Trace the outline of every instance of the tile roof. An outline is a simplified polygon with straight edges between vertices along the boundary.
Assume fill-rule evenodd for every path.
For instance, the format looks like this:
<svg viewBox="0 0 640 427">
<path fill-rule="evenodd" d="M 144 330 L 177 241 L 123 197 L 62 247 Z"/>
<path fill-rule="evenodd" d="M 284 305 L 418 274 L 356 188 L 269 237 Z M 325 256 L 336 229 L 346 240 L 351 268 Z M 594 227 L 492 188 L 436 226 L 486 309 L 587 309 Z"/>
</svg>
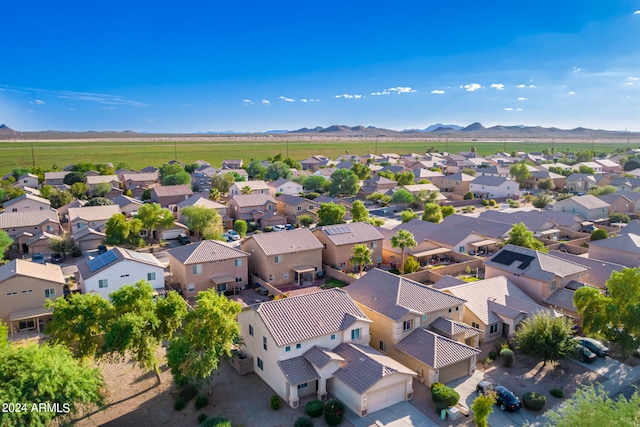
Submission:
<svg viewBox="0 0 640 427">
<path fill-rule="evenodd" d="M 26 242 L 27 245 L 31 245 L 36 242 L 38 241 L 45 240 L 47 241 L 52 238 L 57 238 L 60 236 L 43 231 L 42 231 Z"/>
<path fill-rule="evenodd" d="M 394 346 L 396 349 L 429 366 L 434 369 L 440 369 L 462 361 L 467 360 L 479 354 L 480 350 L 466 345 L 422 328 L 418 328 L 413 331 L 407 336 Z"/>
<path fill-rule="evenodd" d="M 45 181 L 50 180 L 54 180 L 63 179 L 67 176 L 66 175 L 70 173 L 70 171 L 64 171 L 60 172 L 45 172 L 44 177 Z"/>
<path fill-rule="evenodd" d="M 595 246 L 614 250 L 640 254 L 640 235 L 632 233 L 628 233 L 626 234 L 622 234 L 616 237 L 598 240 L 589 242 L 590 247 Z"/>
<path fill-rule="evenodd" d="M 499 186 L 509 181 L 515 182 L 507 178 L 500 176 L 481 175 L 476 177 L 470 184 L 480 185 L 495 186 Z"/>
<path fill-rule="evenodd" d="M 259 193 L 252 194 L 247 194 L 245 195 L 241 194 L 235 195 L 228 201 L 232 201 L 240 207 L 263 206 L 268 203 L 271 202 L 275 204 L 276 202 L 271 195 L 267 194 Z"/>
<path fill-rule="evenodd" d="M 442 332 L 451 335 L 456 335 L 464 332 L 465 339 L 470 338 L 482 334 L 481 330 L 470 326 L 464 323 L 442 317 L 439 317 L 428 325 L 437 332 Z"/>
<path fill-rule="evenodd" d="M 354 222 L 347 224 L 332 225 L 320 227 L 317 231 L 323 233 L 335 246 L 355 244 L 383 239 L 384 237 L 376 228 L 369 223 L 365 222 Z"/>
<path fill-rule="evenodd" d="M 163 268 L 164 270 L 164 265 L 156 258 L 152 254 L 136 252 L 118 247 L 114 247 L 114 248 L 96 257 L 109 256 L 105 254 L 112 253 L 116 258 L 113 262 L 109 262 L 99 268 L 92 270 L 89 266 L 89 264 L 94 258 L 85 259 L 77 265 L 79 273 L 83 280 L 85 280 L 114 265 L 124 260 L 128 260 L 153 266 Z"/>
<path fill-rule="evenodd" d="M 307 199 L 303 197 L 293 195 L 285 194 L 281 194 L 280 196 L 276 197 L 276 201 L 291 205 L 299 205 L 306 202 L 312 203 L 314 205 L 318 205 L 315 201 Z"/>
<path fill-rule="evenodd" d="M 5 229 L 24 227 L 36 226 L 50 221 L 55 223 L 59 223 L 58 215 L 55 210 L 46 210 L 44 211 L 9 212 L 2 212 L 0 215 L 0 229 Z"/>
<path fill-rule="evenodd" d="M 170 186 L 158 186 L 154 187 L 151 191 L 157 195 L 155 196 L 162 197 L 172 196 L 187 195 L 192 195 L 193 193 L 191 189 L 188 185 L 172 185 Z"/>
<path fill-rule="evenodd" d="M 293 386 L 306 383 L 320 379 L 320 376 L 308 360 L 307 360 L 302 356 L 289 359 L 283 360 L 277 362 L 288 383 Z"/>
<path fill-rule="evenodd" d="M 184 265 L 193 264 L 197 264 L 215 261 L 219 261 L 251 256 L 249 254 L 224 243 L 213 240 L 204 240 L 202 241 L 174 248 L 167 251 L 174 258 Z"/>
<path fill-rule="evenodd" d="M 589 194 L 581 196 L 576 196 L 555 203 L 559 205 L 567 204 L 573 202 L 582 206 L 588 209 L 608 208 L 609 204 L 601 200 L 597 197 Z"/>
<path fill-rule="evenodd" d="M 618 232 L 618 234 L 627 234 L 631 233 L 635 234 L 640 235 L 640 221 L 636 220 L 631 220 L 627 225 L 621 228 Z"/>
<path fill-rule="evenodd" d="M 86 206 L 75 208 L 68 208 L 68 218 L 70 222 L 77 218 L 89 221 L 101 221 L 110 219 L 113 215 L 121 213 L 120 206 L 116 205 L 109 205 L 105 206 Z"/>
<path fill-rule="evenodd" d="M 177 207 L 182 208 L 189 206 L 198 206 L 211 209 L 225 209 L 228 207 L 225 205 L 205 198 L 199 195 L 195 194 L 190 197 L 176 204 Z"/>
<path fill-rule="evenodd" d="M 265 255 L 269 256 L 311 250 L 322 249 L 325 247 L 317 239 L 309 229 L 305 228 L 299 228 L 297 229 L 284 231 L 273 233 L 269 233 L 255 234 L 246 240 L 254 239 L 256 243 L 262 250 Z"/>
<path fill-rule="evenodd" d="M 260 190 L 267 190 L 270 188 L 268 184 L 263 180 L 251 180 L 249 181 L 245 181 L 237 182 L 236 181 L 235 186 L 241 189 L 246 186 L 250 187 L 253 191 Z"/>
<path fill-rule="evenodd" d="M 295 184 L 293 185 L 298 186 L 302 187 L 301 184 L 299 184 L 295 182 L 288 179 L 283 178 L 279 178 L 281 179 L 267 183 L 267 185 L 274 188 L 288 183 Z"/>
<path fill-rule="evenodd" d="M 122 208 L 123 207 L 130 204 L 134 204 L 140 206 L 144 203 L 143 202 L 134 198 L 123 195 L 119 195 L 111 199 L 114 203 Z"/>
<path fill-rule="evenodd" d="M 366 315 L 362 312 L 345 291 L 338 289 L 332 289 L 278 300 L 261 303 L 250 307 L 256 311 L 273 337 L 278 346 L 299 342 L 344 330 L 342 327 L 346 316 L 350 315 L 360 320 L 371 323 Z"/>
<path fill-rule="evenodd" d="M 20 259 L 15 259 L 0 267 L 0 284 L 5 281 L 15 276 L 22 276 L 64 284 L 65 282 L 60 266 L 50 263 L 42 264 Z"/>
<path fill-rule="evenodd" d="M 551 295 L 545 299 L 545 303 L 554 308 L 558 308 L 562 310 L 569 311 L 577 314 L 577 310 L 573 302 L 573 298 L 575 291 L 569 289 L 563 288 L 557 288 Z"/>
<path fill-rule="evenodd" d="M 600 260 L 592 258 L 587 258 L 560 251 L 550 251 L 551 255 L 564 259 L 589 268 L 585 273 L 583 280 L 587 284 L 604 289 L 606 282 L 614 271 L 620 271 L 625 267 L 622 265 Z"/>
<path fill-rule="evenodd" d="M 411 375 L 415 375 L 415 372 L 389 357 L 368 346 L 351 343 L 343 343 L 334 349 L 334 352 L 345 359 L 340 369 L 337 370 L 334 375 L 352 389 L 359 393 L 364 393 L 382 379 L 397 373 Z"/>
<path fill-rule="evenodd" d="M 467 283 L 467 282 L 464 281 L 455 277 L 449 275 L 445 275 L 431 286 L 435 289 L 442 289 Z"/>
<path fill-rule="evenodd" d="M 398 321 L 410 313 L 416 313 L 421 315 L 461 305 L 465 302 L 465 300 L 419 283 L 375 268 L 362 277 L 344 288 L 355 301 L 393 320 Z"/>
<path fill-rule="evenodd" d="M 89 185 L 93 185 L 101 183 L 105 183 L 118 182 L 120 181 L 117 175 L 99 175 L 97 176 L 87 176 L 86 180 L 86 184 Z"/>
<path fill-rule="evenodd" d="M 143 172 L 139 173 L 127 173 L 122 176 L 123 181 L 142 182 L 146 182 L 150 181 L 153 182 L 157 180 L 159 176 L 158 172 Z"/>
<path fill-rule="evenodd" d="M 512 224 L 502 223 L 487 220 L 480 218 L 475 218 L 457 214 L 446 217 L 439 225 L 457 228 L 463 228 L 467 230 L 472 231 L 481 236 L 498 239 L 502 238 L 508 234 L 512 227 Z"/>
<path fill-rule="evenodd" d="M 303 357 L 308 361 L 314 365 L 315 367 L 322 368 L 332 361 L 344 362 L 342 361 L 346 360 L 334 352 L 327 349 L 316 346 L 314 346 L 304 353 Z"/>
<path fill-rule="evenodd" d="M 36 202 L 44 204 L 50 206 L 51 204 L 49 200 L 32 194 L 27 193 L 15 198 L 9 200 L 3 203 L 3 207 L 6 209 L 7 207 L 12 205 L 17 202 L 27 199 Z"/>
</svg>

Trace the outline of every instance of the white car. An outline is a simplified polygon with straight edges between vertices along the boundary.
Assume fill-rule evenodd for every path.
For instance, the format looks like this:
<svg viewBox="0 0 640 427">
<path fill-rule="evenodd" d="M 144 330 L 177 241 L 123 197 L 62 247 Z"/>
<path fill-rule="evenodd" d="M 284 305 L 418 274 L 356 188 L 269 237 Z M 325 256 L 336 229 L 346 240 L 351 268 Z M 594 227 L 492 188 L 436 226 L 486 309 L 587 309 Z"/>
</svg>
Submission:
<svg viewBox="0 0 640 427">
<path fill-rule="evenodd" d="M 285 225 L 275 225 L 272 227 L 272 231 L 276 232 L 285 231 L 286 229 Z"/>
<path fill-rule="evenodd" d="M 229 240 L 233 241 L 237 241 L 240 240 L 241 236 L 234 230 L 229 230 L 227 233 Z"/>
</svg>

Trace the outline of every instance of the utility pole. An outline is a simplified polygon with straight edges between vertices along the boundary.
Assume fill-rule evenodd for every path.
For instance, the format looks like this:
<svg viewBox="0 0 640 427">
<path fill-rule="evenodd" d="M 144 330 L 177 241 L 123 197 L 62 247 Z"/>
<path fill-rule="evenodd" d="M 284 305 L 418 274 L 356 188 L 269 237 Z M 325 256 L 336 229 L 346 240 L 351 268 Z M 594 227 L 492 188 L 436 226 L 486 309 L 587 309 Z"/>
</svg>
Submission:
<svg viewBox="0 0 640 427">
<path fill-rule="evenodd" d="M 286 143 L 286 153 L 288 159 L 289 157 L 289 141 L 287 138 Z"/>
<path fill-rule="evenodd" d="M 178 141 L 174 140 L 174 159 L 177 161 L 178 160 L 177 155 L 177 142 Z"/>
<path fill-rule="evenodd" d="M 31 147 L 32 161 L 32 165 L 35 169 L 35 159 L 34 150 L 34 146 L 33 142 L 31 142 Z"/>
</svg>

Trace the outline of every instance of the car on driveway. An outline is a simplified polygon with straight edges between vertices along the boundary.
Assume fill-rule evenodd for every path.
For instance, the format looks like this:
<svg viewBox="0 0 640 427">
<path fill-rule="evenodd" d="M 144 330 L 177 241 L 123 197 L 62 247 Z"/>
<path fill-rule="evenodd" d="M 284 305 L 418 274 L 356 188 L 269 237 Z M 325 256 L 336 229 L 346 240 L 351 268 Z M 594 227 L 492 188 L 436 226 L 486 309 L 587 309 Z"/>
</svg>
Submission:
<svg viewBox="0 0 640 427">
<path fill-rule="evenodd" d="M 42 253 L 35 253 L 32 257 L 32 262 L 43 264 L 45 264 L 46 263 L 44 257 Z"/>
<path fill-rule="evenodd" d="M 493 392 L 495 393 L 496 401 L 496 405 L 503 411 L 514 411 L 519 409 L 523 406 L 521 400 L 513 393 L 504 386 L 497 386 L 487 381 L 481 381 L 476 387 L 476 391 L 480 394 L 487 394 Z"/>
<path fill-rule="evenodd" d="M 285 225 L 275 225 L 272 227 L 272 231 L 276 232 L 285 231 L 286 229 Z"/>
<path fill-rule="evenodd" d="M 592 363 L 597 357 L 597 355 L 586 347 L 580 344 L 576 344 L 577 358 L 584 362 L 588 363 Z"/>
<path fill-rule="evenodd" d="M 55 253 L 51 255 L 51 263 L 56 264 L 60 264 L 63 262 L 63 258 L 62 254 L 58 253 Z"/>
<path fill-rule="evenodd" d="M 237 241 L 241 239 L 241 237 L 238 232 L 237 232 L 234 230 L 229 230 L 227 233 L 229 240 L 233 241 Z"/>
<path fill-rule="evenodd" d="M 609 348 L 605 346 L 599 341 L 592 338 L 582 337 L 577 337 L 576 339 L 579 344 L 585 347 L 594 353 L 599 357 L 607 357 L 609 350 Z"/>
<path fill-rule="evenodd" d="M 187 235 L 183 233 L 182 233 L 178 235 L 177 240 L 181 245 L 186 245 L 191 243 L 190 237 Z"/>
</svg>

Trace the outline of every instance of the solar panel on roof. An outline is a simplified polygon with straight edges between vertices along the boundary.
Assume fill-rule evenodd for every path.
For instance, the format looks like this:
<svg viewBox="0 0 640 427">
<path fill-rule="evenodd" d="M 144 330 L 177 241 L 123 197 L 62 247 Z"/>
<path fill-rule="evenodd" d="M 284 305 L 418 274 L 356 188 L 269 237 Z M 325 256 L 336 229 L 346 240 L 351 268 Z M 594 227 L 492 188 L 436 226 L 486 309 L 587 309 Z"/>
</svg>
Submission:
<svg viewBox="0 0 640 427">
<path fill-rule="evenodd" d="M 526 269 L 534 259 L 534 257 L 529 255 L 523 254 L 518 253 L 507 250 L 503 250 L 494 257 L 491 261 L 504 265 L 510 266 L 514 261 L 520 261 L 521 263 L 518 267 L 518 269 Z"/>
<path fill-rule="evenodd" d="M 110 250 L 87 262 L 87 265 L 92 273 L 98 270 L 104 266 L 108 265 L 112 263 L 118 259 L 117 255 L 111 250 Z"/>
<path fill-rule="evenodd" d="M 326 228 L 325 230 L 328 235 L 335 235 L 342 234 L 351 233 L 352 231 L 350 227 L 346 225 L 340 225 L 338 226 L 334 226 Z"/>
</svg>

